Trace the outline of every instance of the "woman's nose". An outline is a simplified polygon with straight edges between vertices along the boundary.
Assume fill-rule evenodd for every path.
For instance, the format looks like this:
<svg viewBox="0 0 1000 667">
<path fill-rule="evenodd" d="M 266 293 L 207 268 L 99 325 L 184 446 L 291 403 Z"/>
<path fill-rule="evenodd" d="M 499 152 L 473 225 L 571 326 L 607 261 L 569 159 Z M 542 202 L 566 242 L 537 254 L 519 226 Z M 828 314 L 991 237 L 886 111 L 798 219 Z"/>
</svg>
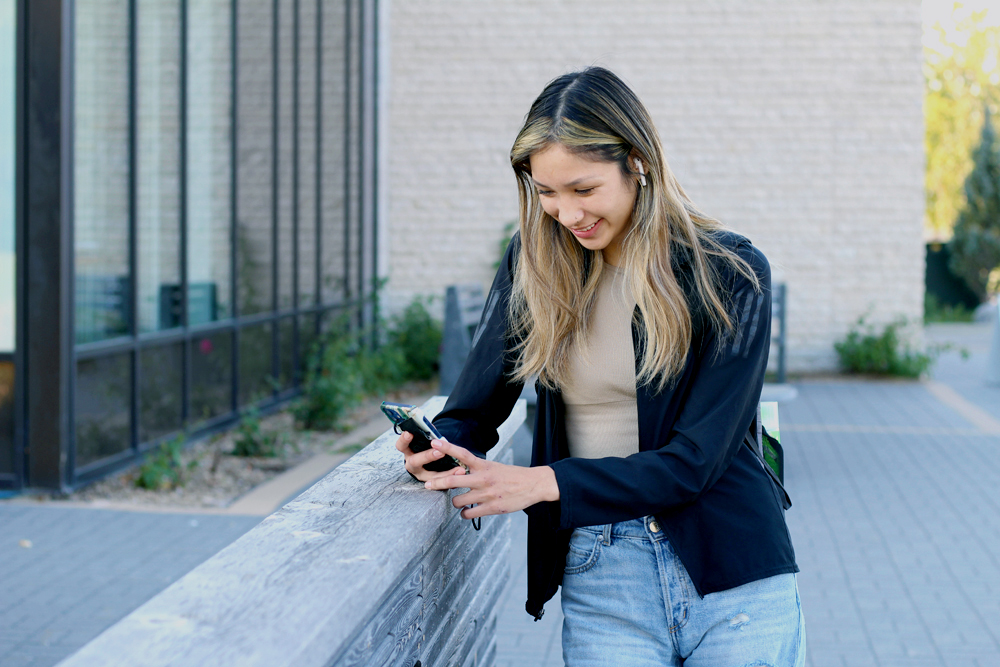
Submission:
<svg viewBox="0 0 1000 667">
<path fill-rule="evenodd" d="M 568 226 L 576 224 L 583 220 L 584 214 L 581 208 L 570 207 L 560 207 L 559 214 L 559 219 L 561 223 Z"/>
</svg>

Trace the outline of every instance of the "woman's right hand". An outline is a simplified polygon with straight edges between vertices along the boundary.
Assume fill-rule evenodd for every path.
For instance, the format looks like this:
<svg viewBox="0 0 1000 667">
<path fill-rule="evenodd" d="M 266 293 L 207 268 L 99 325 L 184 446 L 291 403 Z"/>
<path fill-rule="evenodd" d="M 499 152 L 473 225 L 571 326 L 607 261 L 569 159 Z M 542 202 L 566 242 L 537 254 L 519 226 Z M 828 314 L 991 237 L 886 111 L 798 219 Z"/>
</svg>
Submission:
<svg viewBox="0 0 1000 667">
<path fill-rule="evenodd" d="M 404 456 L 406 470 L 415 478 L 421 482 L 425 482 L 432 478 L 441 474 L 433 471 L 426 470 L 424 466 L 431 462 L 439 460 L 444 456 L 440 450 L 432 448 L 416 453 L 409 448 L 414 435 L 404 431 L 397 440 L 396 447 Z"/>
</svg>

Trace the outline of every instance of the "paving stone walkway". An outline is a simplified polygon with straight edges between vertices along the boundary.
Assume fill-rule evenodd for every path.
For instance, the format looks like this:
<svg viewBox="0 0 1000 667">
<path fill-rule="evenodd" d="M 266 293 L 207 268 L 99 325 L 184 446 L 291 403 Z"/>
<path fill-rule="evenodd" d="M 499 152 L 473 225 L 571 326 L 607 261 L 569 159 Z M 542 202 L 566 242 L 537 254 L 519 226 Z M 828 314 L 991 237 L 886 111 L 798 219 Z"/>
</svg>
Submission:
<svg viewBox="0 0 1000 667">
<path fill-rule="evenodd" d="M 4 667 L 49 667 L 71 654 L 98 634 L 257 524 L 261 517 L 234 517 L 203 515 L 150 513 L 47 507 L 0 503 L 0 664 Z M 21 546 L 21 540 L 30 540 L 30 547 Z"/>
<path fill-rule="evenodd" d="M 983 430 L 918 382 L 839 380 L 797 383 L 798 398 L 780 405 L 781 432 L 787 459 L 786 484 L 795 505 L 786 515 L 800 567 L 799 586 L 807 626 L 809 667 L 1000 667 L 1000 449 L 1000 388 L 984 384 L 991 328 L 983 325 L 947 325 L 929 328 L 928 337 L 939 342 L 954 342 L 971 352 L 967 360 L 954 351 L 944 355 L 935 368 L 934 379 L 995 420 L 991 433 Z M 561 665 L 558 598 L 549 603 L 544 619 L 535 625 L 522 608 L 526 588 L 522 522 L 514 522 L 513 572 L 498 627 L 498 667 Z"/>
</svg>

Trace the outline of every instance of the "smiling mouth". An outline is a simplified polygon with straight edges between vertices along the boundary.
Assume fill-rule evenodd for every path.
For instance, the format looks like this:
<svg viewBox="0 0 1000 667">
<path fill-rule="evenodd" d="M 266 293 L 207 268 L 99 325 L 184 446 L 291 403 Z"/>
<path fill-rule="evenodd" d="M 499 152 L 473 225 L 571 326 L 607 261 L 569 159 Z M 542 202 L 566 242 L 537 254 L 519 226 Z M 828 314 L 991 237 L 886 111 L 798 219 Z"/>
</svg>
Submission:
<svg viewBox="0 0 1000 667">
<path fill-rule="evenodd" d="M 574 232 L 579 233 L 583 233 L 587 232 L 591 230 L 597 225 L 599 221 L 598 221 L 585 228 L 577 229 L 573 230 Z"/>
</svg>

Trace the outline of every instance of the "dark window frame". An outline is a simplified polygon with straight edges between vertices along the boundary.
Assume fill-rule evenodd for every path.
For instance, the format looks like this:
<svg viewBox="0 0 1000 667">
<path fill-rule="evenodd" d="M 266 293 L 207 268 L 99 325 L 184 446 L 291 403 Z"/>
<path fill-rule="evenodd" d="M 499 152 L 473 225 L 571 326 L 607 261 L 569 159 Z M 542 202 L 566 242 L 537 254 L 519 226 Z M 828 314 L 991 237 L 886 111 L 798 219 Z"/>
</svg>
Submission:
<svg viewBox="0 0 1000 667">
<path fill-rule="evenodd" d="M 239 312 L 237 246 L 239 107 L 239 0 L 230 2 L 230 122 L 229 249 L 231 317 L 190 326 L 188 311 L 188 26 L 188 0 L 176 0 L 180 6 L 180 251 L 182 326 L 143 334 L 138 329 L 138 253 L 136 202 L 137 0 L 129 0 L 129 275 L 131 307 L 127 336 L 76 344 L 74 323 L 73 160 L 73 4 L 52 0 L 18 0 L 18 73 L 17 128 L 30 126 L 26 120 L 44 112 L 43 103 L 56 94 L 60 115 L 25 139 L 18 130 L 17 212 L 17 315 L 15 459 L 26 461 L 22 424 L 42 421 L 45 414 L 58 422 L 53 429 L 35 429 L 56 434 L 57 451 L 35 451 L 46 466 L 34 475 L 22 465 L 10 480 L 0 475 L 0 488 L 28 484 L 74 488 L 136 463 L 146 451 L 182 433 L 193 439 L 232 425 L 246 406 L 240 404 L 240 333 L 249 326 L 268 325 L 272 333 L 271 365 L 273 377 L 281 375 L 281 322 L 291 321 L 293 372 L 290 388 L 273 390 L 253 406 L 267 412 L 299 394 L 302 377 L 301 323 L 320 333 L 322 320 L 330 313 L 352 312 L 355 325 L 373 325 L 377 319 L 373 299 L 376 283 L 376 215 L 375 150 L 377 145 L 376 88 L 377 0 L 344 0 L 345 117 L 341 128 L 344 148 L 344 235 L 343 298 L 325 301 L 322 265 L 324 238 L 324 170 L 323 59 L 324 55 L 323 0 L 271 0 L 272 53 L 271 230 L 272 244 L 272 310 L 245 316 Z M 76 462 L 76 399 L 78 362 L 126 353 L 131 364 L 130 443 L 121 453 L 77 467 Z M 311 82 L 315 96 L 315 252 L 309 259 L 315 262 L 315 301 L 307 305 L 300 304 L 300 184 L 300 118 L 302 82 L 298 73 L 301 6 L 315 2 L 316 30 L 315 76 Z M 182 429 L 145 442 L 140 441 L 141 352 L 149 348 L 180 343 L 182 352 Z M 232 341 L 230 411 L 195 424 L 191 414 L 192 344 L 204 335 L 226 333 Z M 25 388 L 22 355 L 28 327 L 21 316 L 28 299 L 28 284 L 39 277 L 56 282 L 60 316 L 55 323 L 57 331 L 42 347 L 59 358 L 60 378 L 30 378 L 40 391 Z M 281 18 L 290 12 L 292 36 L 292 240 L 290 248 L 279 248 L 279 103 Z M 41 191 L 29 200 L 26 178 L 57 166 L 59 170 L 58 196 L 42 215 L 60 220 L 63 234 L 56 244 L 60 261 L 54 275 L 28 276 L 27 252 L 43 252 L 22 234 L 26 212 L 35 215 L 43 200 Z M 42 59 L 42 50 L 53 45 L 29 41 L 28 27 L 58 15 L 57 27 L 31 28 L 56 42 L 61 79 L 29 96 L 22 70 Z M 280 309 L 278 252 L 292 253 L 292 305 Z M 55 166 L 52 154 L 33 156 L 38 139 L 51 139 L 57 133 Z M 56 396 L 55 411 L 40 405 L 41 398 Z M 30 324 L 38 331 L 43 320 L 37 315 Z M 37 349 L 32 359 L 45 359 Z M 51 59 L 43 64 L 51 71 Z"/>
</svg>

